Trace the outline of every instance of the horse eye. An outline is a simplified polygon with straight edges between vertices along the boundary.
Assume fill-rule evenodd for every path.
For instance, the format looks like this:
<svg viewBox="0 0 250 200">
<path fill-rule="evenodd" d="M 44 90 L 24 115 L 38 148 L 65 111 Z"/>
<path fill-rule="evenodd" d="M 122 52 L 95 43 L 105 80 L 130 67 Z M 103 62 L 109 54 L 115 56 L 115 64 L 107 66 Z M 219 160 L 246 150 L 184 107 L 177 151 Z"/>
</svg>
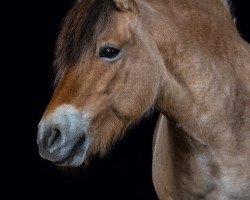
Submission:
<svg viewBox="0 0 250 200">
<path fill-rule="evenodd" d="M 99 52 L 99 57 L 104 59 L 105 61 L 109 62 L 113 62 L 119 59 L 121 51 L 119 48 L 110 46 L 104 46 L 103 48 L 102 46 Z"/>
</svg>

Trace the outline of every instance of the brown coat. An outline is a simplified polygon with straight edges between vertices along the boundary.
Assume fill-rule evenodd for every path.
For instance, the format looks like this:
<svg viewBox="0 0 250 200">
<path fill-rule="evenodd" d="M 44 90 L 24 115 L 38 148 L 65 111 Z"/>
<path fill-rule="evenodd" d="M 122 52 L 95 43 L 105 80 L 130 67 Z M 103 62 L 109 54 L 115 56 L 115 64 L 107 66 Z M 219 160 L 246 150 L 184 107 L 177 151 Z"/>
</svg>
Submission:
<svg viewBox="0 0 250 200">
<path fill-rule="evenodd" d="M 63 162 L 63 166 L 79 166 L 95 153 L 105 154 L 115 140 L 122 136 L 127 127 L 134 123 L 154 107 L 162 113 L 155 133 L 153 151 L 153 181 L 160 200 L 172 199 L 177 200 L 206 199 L 212 200 L 243 199 L 250 199 L 250 47 L 239 35 L 229 11 L 229 7 L 224 0 L 93 0 L 85 0 L 76 4 L 66 18 L 58 42 L 56 54 L 56 66 L 58 73 L 58 86 L 40 124 L 38 141 L 42 157 L 58 163 Z M 106 46 L 116 46 L 120 53 L 113 62 L 108 62 L 99 55 L 100 50 Z M 84 123 L 84 128 L 77 126 Z M 71 130 L 78 130 L 78 134 Z"/>
</svg>

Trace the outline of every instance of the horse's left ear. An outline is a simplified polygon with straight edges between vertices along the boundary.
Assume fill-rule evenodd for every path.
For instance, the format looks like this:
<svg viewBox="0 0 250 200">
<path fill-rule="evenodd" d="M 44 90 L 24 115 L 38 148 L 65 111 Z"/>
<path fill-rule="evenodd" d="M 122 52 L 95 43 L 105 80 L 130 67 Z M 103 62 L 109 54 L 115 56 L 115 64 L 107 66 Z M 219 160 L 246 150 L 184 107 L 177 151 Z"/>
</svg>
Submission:
<svg viewBox="0 0 250 200">
<path fill-rule="evenodd" d="M 112 0 L 115 4 L 118 10 L 123 11 L 131 11 L 137 13 L 138 11 L 138 7 L 135 1 L 136 0 Z"/>
</svg>

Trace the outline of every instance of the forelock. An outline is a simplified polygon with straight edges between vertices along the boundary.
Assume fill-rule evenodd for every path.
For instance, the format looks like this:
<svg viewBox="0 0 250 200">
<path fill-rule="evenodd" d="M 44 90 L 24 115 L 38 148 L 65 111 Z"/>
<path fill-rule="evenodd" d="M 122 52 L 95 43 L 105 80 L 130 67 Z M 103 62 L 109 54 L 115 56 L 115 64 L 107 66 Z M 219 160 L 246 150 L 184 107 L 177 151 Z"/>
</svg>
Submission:
<svg viewBox="0 0 250 200">
<path fill-rule="evenodd" d="M 97 40 L 100 36 L 105 30 L 111 20 L 111 17 L 116 8 L 114 3 L 110 0 L 83 0 L 79 2 L 76 2 L 66 16 L 62 24 L 62 28 L 57 41 L 54 66 L 59 76 L 69 67 L 76 64 L 82 56 L 84 54 L 88 54 L 92 53 Z"/>
</svg>

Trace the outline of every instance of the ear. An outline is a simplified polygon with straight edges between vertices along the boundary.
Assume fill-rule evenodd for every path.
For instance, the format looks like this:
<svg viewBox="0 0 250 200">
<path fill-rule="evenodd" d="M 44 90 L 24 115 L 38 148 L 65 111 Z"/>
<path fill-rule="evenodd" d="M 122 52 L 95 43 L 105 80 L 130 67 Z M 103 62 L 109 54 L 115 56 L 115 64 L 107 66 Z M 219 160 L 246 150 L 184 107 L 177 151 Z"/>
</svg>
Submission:
<svg viewBox="0 0 250 200">
<path fill-rule="evenodd" d="M 131 11 L 137 13 L 138 11 L 138 7 L 135 1 L 136 0 L 112 0 L 115 4 L 118 10 L 126 12 L 127 11 Z"/>
</svg>

